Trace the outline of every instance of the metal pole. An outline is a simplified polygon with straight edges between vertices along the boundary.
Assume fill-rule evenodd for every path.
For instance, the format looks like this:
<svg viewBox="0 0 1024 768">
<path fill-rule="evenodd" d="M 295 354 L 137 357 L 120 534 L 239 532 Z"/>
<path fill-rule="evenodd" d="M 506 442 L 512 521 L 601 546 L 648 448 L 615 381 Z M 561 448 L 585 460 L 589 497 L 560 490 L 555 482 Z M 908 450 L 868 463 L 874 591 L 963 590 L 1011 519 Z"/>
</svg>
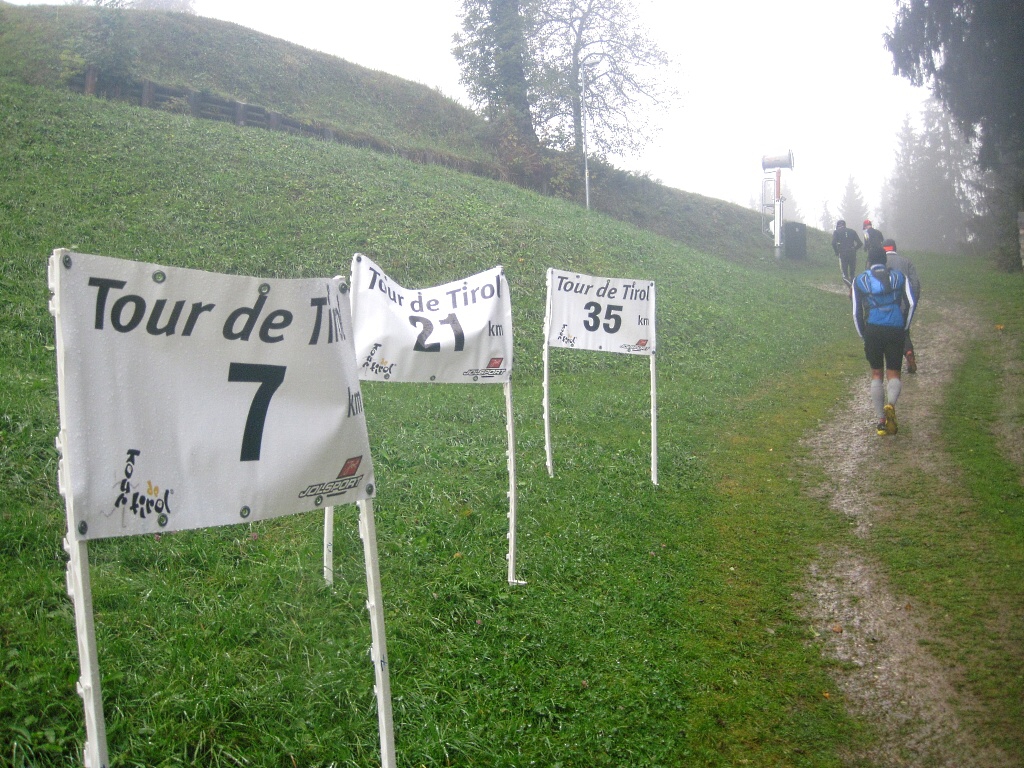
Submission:
<svg viewBox="0 0 1024 768">
<path fill-rule="evenodd" d="M 367 607 L 370 617 L 372 645 L 370 654 L 375 670 L 375 691 L 377 700 L 382 768 L 395 768 L 396 762 L 392 705 L 382 598 L 372 498 L 357 502 L 360 513 L 360 532 L 363 542 L 368 594 Z"/>
<path fill-rule="evenodd" d="M 774 255 L 776 259 L 781 259 L 782 251 L 783 203 L 781 192 L 781 168 L 776 171 L 775 196 L 775 209 L 774 213 L 775 221 L 774 244 Z"/>
<path fill-rule="evenodd" d="M 328 585 L 333 585 L 334 581 L 333 547 L 334 529 L 334 506 L 329 506 L 324 508 L 324 528 L 323 551 L 323 573 L 325 581 Z"/>
<path fill-rule="evenodd" d="M 506 404 L 506 419 L 508 442 L 507 458 L 509 481 L 509 510 L 508 514 L 509 524 L 508 540 L 509 544 L 507 581 L 511 585 L 525 585 L 525 581 L 517 580 L 516 571 L 517 543 L 516 539 L 517 519 L 517 488 L 514 423 L 511 380 L 503 384 Z"/>
<path fill-rule="evenodd" d="M 546 464 L 549 477 L 553 477 L 553 450 L 551 441 L 549 379 L 549 343 L 551 323 L 552 297 L 552 269 L 548 268 L 547 273 L 546 308 L 544 326 L 543 369 L 543 398 L 542 402 L 543 408 L 545 442 Z"/>
<path fill-rule="evenodd" d="M 586 113 L 586 80 L 585 67 L 581 66 L 581 118 L 583 133 L 584 174 L 585 188 L 585 201 L 586 209 L 589 210 L 590 206 L 589 174 L 588 155 L 588 137 Z"/>
</svg>

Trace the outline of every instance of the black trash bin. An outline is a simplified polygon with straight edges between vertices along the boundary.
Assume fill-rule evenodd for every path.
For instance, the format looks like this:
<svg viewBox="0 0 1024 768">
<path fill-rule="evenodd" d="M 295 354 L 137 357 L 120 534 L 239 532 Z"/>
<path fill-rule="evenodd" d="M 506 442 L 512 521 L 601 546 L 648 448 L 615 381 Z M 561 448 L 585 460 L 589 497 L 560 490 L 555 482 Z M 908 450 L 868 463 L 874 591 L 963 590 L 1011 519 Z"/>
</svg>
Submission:
<svg viewBox="0 0 1024 768">
<path fill-rule="evenodd" d="M 803 222 L 787 221 L 783 225 L 783 250 L 786 258 L 800 260 L 806 259 L 807 255 L 807 245 L 806 226 Z"/>
</svg>

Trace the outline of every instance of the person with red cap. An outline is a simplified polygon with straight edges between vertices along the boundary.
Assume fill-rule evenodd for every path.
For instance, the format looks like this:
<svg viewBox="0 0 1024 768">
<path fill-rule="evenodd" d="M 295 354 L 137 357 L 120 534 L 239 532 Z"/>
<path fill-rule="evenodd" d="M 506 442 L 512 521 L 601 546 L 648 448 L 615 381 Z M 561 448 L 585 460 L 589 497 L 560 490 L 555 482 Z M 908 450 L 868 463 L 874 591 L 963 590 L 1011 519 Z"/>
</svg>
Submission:
<svg viewBox="0 0 1024 768">
<path fill-rule="evenodd" d="M 881 248 L 884 237 L 880 231 L 874 228 L 870 219 L 863 220 L 863 236 L 864 234 L 863 247 L 865 252 L 869 252 L 871 247 L 876 247 Z"/>
<path fill-rule="evenodd" d="M 903 273 L 907 278 L 914 296 L 916 306 L 920 298 L 920 281 L 915 267 L 909 258 L 898 253 L 895 241 L 890 238 L 883 241 L 882 246 L 886 253 L 886 266 L 891 270 L 895 269 Z M 909 330 L 906 331 L 904 346 L 904 356 L 906 360 L 908 373 L 913 374 L 917 373 L 917 365 Z"/>
</svg>

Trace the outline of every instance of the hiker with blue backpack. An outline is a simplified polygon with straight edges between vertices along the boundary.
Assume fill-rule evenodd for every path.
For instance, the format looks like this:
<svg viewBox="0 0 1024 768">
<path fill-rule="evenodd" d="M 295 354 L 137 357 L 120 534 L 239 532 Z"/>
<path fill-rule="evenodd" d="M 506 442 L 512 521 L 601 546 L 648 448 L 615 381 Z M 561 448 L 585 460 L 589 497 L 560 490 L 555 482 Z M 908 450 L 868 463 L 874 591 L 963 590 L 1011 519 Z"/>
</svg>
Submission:
<svg viewBox="0 0 1024 768">
<path fill-rule="evenodd" d="M 852 292 L 853 314 L 856 328 L 864 343 L 865 354 L 871 369 L 870 396 L 877 420 L 876 431 L 879 436 L 897 434 L 895 406 L 901 391 L 901 376 L 905 337 L 912 321 L 916 299 L 907 276 L 898 270 L 888 268 L 886 252 L 881 246 L 872 246 L 868 252 L 868 268 L 854 279 Z"/>
<path fill-rule="evenodd" d="M 896 269 L 903 273 L 908 279 L 914 298 L 916 310 L 921 298 L 921 285 L 916 268 L 909 258 L 898 253 L 894 239 L 885 239 L 881 245 L 886 252 L 887 266 L 891 269 Z M 905 333 L 904 354 L 907 372 L 914 375 L 917 371 L 917 364 L 914 349 L 909 330 Z"/>
</svg>

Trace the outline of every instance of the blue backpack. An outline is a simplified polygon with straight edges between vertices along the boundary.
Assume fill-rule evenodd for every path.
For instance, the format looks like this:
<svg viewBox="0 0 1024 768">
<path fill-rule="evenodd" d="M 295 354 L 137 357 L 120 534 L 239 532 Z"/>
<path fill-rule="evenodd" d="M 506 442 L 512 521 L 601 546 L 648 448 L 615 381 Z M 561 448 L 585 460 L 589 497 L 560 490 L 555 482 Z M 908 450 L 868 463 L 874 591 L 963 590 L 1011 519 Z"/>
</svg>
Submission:
<svg viewBox="0 0 1024 768">
<path fill-rule="evenodd" d="M 899 270 L 889 270 L 883 265 L 876 265 L 856 278 L 856 283 L 865 313 L 867 323 L 871 325 L 902 328 L 906 325 L 901 298 L 905 291 L 906 277 Z"/>
</svg>

